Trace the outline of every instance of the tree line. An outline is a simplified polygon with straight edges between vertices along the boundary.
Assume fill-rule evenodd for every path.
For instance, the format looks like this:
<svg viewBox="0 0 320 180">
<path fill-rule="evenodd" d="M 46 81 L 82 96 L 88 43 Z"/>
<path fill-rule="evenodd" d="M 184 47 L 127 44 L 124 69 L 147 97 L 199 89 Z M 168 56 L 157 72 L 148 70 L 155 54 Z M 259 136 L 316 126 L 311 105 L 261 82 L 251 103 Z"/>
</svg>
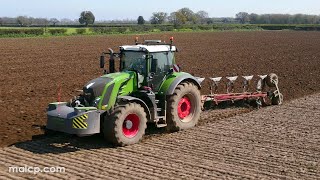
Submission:
<svg viewBox="0 0 320 180">
<path fill-rule="evenodd" d="M 201 11 L 195 12 L 188 8 L 182 8 L 172 13 L 162 12 L 154 12 L 149 20 L 145 20 L 143 16 L 139 16 L 136 20 L 129 20 L 131 19 L 123 20 L 101 21 L 96 22 L 94 14 L 90 11 L 84 11 L 80 13 L 79 19 L 74 20 L 66 19 L 66 18 L 59 20 L 56 18 L 47 19 L 45 18 L 36 18 L 24 16 L 19 16 L 14 18 L 8 17 L 0 17 L 0 26 L 15 26 L 15 25 L 23 27 L 34 26 L 41 26 L 72 25 L 76 25 L 81 24 L 85 26 L 96 23 L 101 24 L 113 24 L 111 23 L 123 24 L 172 24 L 176 26 L 182 25 L 195 24 L 218 24 L 222 23 L 227 24 L 291 24 L 320 24 L 320 16 L 318 15 L 294 14 L 296 15 L 284 14 L 258 14 L 252 13 L 250 14 L 246 12 L 240 12 L 235 15 L 235 17 L 231 17 L 215 18 L 209 17 L 209 13 L 205 11 Z"/>
<path fill-rule="evenodd" d="M 240 12 L 236 14 L 236 18 L 235 18 L 238 22 L 243 24 L 247 23 L 254 24 L 320 24 L 320 16 L 316 15 L 298 14 L 293 15 L 287 14 L 263 14 L 259 15 L 254 13 L 250 14 L 246 12 Z"/>
</svg>

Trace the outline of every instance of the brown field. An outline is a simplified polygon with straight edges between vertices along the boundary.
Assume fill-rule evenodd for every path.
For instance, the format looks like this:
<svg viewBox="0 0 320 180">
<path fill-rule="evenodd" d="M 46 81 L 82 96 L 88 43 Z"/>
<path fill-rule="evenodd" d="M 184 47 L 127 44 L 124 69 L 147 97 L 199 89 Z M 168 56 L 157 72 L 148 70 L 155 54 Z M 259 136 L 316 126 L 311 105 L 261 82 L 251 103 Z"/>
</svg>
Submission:
<svg viewBox="0 0 320 180">
<path fill-rule="evenodd" d="M 149 134 L 141 144 L 123 148 L 107 148 L 99 137 L 91 137 L 82 139 L 66 137 L 43 137 L 39 140 L 18 144 L 0 151 L 2 166 L 7 166 L 13 163 L 19 165 L 21 161 L 42 166 L 64 164 L 75 177 L 88 177 L 86 173 L 76 172 L 75 164 L 81 164 L 82 157 L 86 156 L 83 165 L 92 158 L 96 158 L 103 154 L 102 160 L 111 162 L 103 165 L 99 158 L 89 170 L 99 172 L 106 168 L 111 177 L 125 177 L 125 173 L 132 173 L 130 177 L 140 178 L 165 178 L 184 177 L 205 178 L 209 176 L 219 178 L 299 178 L 319 178 L 319 127 L 319 96 L 312 96 L 304 100 L 288 101 L 320 92 L 320 32 L 222 32 L 220 33 L 182 33 L 174 34 L 176 45 L 180 51 L 177 56 L 178 64 L 182 65 L 183 70 L 202 77 L 209 77 L 233 75 L 255 75 L 273 72 L 280 76 L 280 87 L 287 103 L 282 108 L 274 107 L 248 113 L 251 109 L 233 109 L 204 112 L 201 117 L 200 126 L 192 130 L 173 134 L 157 135 Z M 98 57 L 102 50 L 124 44 L 132 44 L 135 36 L 88 36 L 83 37 L 32 38 L 18 39 L 0 39 L 0 107 L 2 113 L 0 131 L 0 146 L 5 146 L 18 142 L 23 142 L 43 133 L 39 127 L 45 125 L 47 103 L 57 100 L 57 86 L 62 85 L 62 100 L 69 100 L 87 81 L 100 75 Z M 159 35 L 145 35 L 140 37 L 147 39 L 168 39 L 172 34 L 163 34 Z M 202 93 L 208 93 L 208 82 L 206 80 Z M 97 173 L 91 177 L 98 177 L 104 175 Z M 52 147 L 56 142 L 60 148 Z M 130 167 L 130 163 L 141 168 Z M 39 159 L 47 159 L 39 164 Z M 129 155 L 132 159 L 124 160 Z M 2 167 L 0 163 L 0 179 Z M 52 177 L 60 178 L 60 174 Z M 156 164 L 158 158 L 162 159 Z M 151 160 L 147 163 L 144 159 Z M 5 177 L 12 176 L 8 173 Z"/>
<path fill-rule="evenodd" d="M 147 137 L 141 143 L 126 147 L 114 148 L 105 143 L 102 138 L 96 137 L 77 138 L 73 136 L 62 135 L 46 137 L 0 149 L 0 179 L 18 179 L 19 177 L 36 179 L 319 179 L 320 167 L 320 133 L 319 129 L 320 109 L 320 94 L 318 94 L 286 103 L 281 107 L 274 106 L 229 118 L 218 120 L 214 120 L 204 125 L 182 132 Z M 39 173 L 35 176 L 28 173 L 10 173 L 8 169 L 13 166 L 24 167 L 65 167 L 66 173 Z M 211 118 L 214 113 L 206 112 L 204 118 Z"/>
</svg>

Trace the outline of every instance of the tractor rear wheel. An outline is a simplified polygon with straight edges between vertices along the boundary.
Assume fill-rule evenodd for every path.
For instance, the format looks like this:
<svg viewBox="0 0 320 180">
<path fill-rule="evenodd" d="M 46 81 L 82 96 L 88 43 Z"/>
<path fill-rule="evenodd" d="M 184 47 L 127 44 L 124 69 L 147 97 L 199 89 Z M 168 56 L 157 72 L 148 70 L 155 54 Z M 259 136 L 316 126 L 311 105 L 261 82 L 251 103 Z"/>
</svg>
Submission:
<svg viewBox="0 0 320 180">
<path fill-rule="evenodd" d="M 197 86 L 191 83 L 183 83 L 179 85 L 178 85 L 175 90 L 172 96 L 169 97 L 167 107 L 168 107 L 167 114 L 167 122 L 168 126 L 167 127 L 169 131 L 177 131 L 191 128 L 195 126 L 197 124 L 200 117 L 201 107 L 201 98 L 199 90 Z"/>
<path fill-rule="evenodd" d="M 147 119 L 146 114 L 143 107 L 136 103 L 130 103 L 123 106 L 116 107 L 112 114 L 110 116 L 106 116 L 103 126 L 103 131 L 105 139 L 110 142 L 116 145 L 123 146 L 134 144 L 140 141 L 145 133 L 145 130 L 147 126 Z"/>
</svg>

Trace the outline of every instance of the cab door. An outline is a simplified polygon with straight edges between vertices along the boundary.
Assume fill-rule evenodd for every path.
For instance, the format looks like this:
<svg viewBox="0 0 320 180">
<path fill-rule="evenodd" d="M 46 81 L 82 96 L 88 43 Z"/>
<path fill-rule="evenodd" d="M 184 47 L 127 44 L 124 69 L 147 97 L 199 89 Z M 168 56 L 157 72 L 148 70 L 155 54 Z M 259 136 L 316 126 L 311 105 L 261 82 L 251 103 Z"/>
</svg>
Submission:
<svg viewBox="0 0 320 180">
<path fill-rule="evenodd" d="M 152 78 L 149 83 L 149 86 L 153 88 L 153 91 L 157 92 L 159 89 L 166 76 L 169 72 L 173 65 L 174 61 L 174 52 L 158 52 L 154 53 L 151 53 L 152 56 L 150 66 L 150 73 L 153 75 Z"/>
</svg>

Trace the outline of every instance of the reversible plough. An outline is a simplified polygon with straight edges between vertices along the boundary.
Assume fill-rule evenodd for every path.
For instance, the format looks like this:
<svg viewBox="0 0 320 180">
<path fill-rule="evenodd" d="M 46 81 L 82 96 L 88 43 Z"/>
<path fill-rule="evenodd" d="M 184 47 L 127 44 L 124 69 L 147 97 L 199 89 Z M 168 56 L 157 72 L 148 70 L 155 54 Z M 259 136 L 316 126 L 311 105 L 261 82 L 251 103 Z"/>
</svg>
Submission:
<svg viewBox="0 0 320 180">
<path fill-rule="evenodd" d="M 272 73 L 268 75 L 258 75 L 258 79 L 254 91 L 250 91 L 251 84 L 254 76 L 241 76 L 226 77 L 225 85 L 226 87 L 226 93 L 222 94 L 218 94 L 218 87 L 223 78 L 221 77 L 210 78 L 211 82 L 210 89 L 210 95 L 202 95 L 202 100 L 203 108 L 211 108 L 212 106 L 216 106 L 223 102 L 229 102 L 233 103 L 238 101 L 249 102 L 255 102 L 258 107 L 269 105 L 281 105 L 283 101 L 283 96 L 280 92 L 278 84 L 278 75 Z M 242 88 L 242 92 L 238 93 L 235 93 L 235 82 L 239 77 L 243 79 Z M 199 78 L 199 82 L 205 80 L 205 78 Z"/>
</svg>

